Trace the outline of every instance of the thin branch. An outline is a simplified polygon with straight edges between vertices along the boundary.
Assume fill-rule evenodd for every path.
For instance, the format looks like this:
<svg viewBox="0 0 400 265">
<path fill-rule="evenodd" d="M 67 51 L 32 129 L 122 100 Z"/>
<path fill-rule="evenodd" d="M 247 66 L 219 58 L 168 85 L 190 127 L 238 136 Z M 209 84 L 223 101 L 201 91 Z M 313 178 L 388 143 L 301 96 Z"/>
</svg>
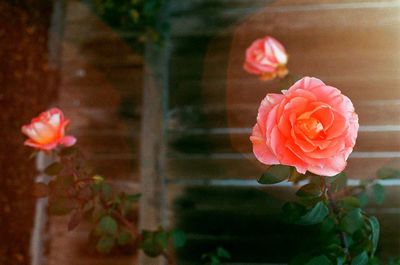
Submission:
<svg viewBox="0 0 400 265">
<path fill-rule="evenodd" d="M 327 185 L 326 190 L 327 198 L 328 196 L 329 205 L 331 208 L 335 216 L 335 221 L 338 225 L 339 221 L 339 218 L 340 210 L 338 206 L 330 189 L 330 185 Z M 346 234 L 345 232 L 341 231 L 339 234 L 342 246 L 344 249 L 346 255 L 349 259 L 351 258 L 349 252 L 349 245 Z"/>
<path fill-rule="evenodd" d="M 132 236 L 137 238 L 139 235 L 139 234 L 137 230 L 133 224 L 117 211 L 112 209 L 111 214 L 114 218 L 118 220 L 131 232 Z"/>
</svg>

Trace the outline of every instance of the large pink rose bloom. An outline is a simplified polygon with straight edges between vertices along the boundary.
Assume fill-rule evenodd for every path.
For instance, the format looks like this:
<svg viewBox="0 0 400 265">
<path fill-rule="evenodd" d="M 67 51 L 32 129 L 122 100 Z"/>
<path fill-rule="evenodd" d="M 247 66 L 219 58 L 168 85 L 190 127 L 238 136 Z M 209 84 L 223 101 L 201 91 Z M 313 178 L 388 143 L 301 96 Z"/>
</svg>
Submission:
<svg viewBox="0 0 400 265">
<path fill-rule="evenodd" d="M 66 136 L 65 133 L 66 126 L 69 124 L 69 120 L 64 119 L 62 111 L 56 108 L 54 108 L 42 113 L 36 118 L 32 119 L 31 124 L 22 126 L 22 132 L 30 138 L 25 141 L 25 145 L 31 146 L 37 149 L 46 150 L 51 150 L 55 148 L 59 145 L 70 146 L 74 145 L 76 141 L 76 138 L 72 136 Z"/>
<path fill-rule="evenodd" d="M 320 80 L 316 78 L 304 77 L 287 90 L 283 90 L 281 94 L 268 94 L 262 101 L 258 111 L 257 123 L 254 127 L 250 139 L 253 144 L 253 152 L 259 161 L 268 165 L 280 164 L 294 166 L 298 172 L 303 173 L 309 171 L 315 174 L 325 176 L 333 176 L 343 171 L 346 166 L 346 161 L 352 151 L 356 141 L 359 126 L 358 117 L 349 98 L 345 96 L 336 88 L 326 85 Z"/>
<path fill-rule="evenodd" d="M 288 74 L 288 71 L 286 67 L 288 56 L 284 47 L 282 44 L 272 37 L 268 36 L 263 38 L 255 40 L 246 51 L 246 55 L 245 59 L 244 68 L 248 73 L 259 75 L 261 80 L 268 80 L 273 79 L 276 77 L 282 78 Z"/>
</svg>

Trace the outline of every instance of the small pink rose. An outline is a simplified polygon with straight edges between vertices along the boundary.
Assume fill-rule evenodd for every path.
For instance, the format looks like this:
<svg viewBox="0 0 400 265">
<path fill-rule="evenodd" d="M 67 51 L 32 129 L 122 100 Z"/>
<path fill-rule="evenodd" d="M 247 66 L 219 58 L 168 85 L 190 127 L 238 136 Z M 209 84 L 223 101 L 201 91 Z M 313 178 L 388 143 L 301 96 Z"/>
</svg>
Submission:
<svg viewBox="0 0 400 265">
<path fill-rule="evenodd" d="M 279 164 L 294 166 L 300 174 L 309 171 L 317 175 L 332 176 L 342 172 L 346 165 L 346 161 L 352 151 L 356 141 L 359 126 L 358 117 L 354 110 L 352 102 L 337 89 L 326 85 L 320 80 L 316 78 L 304 77 L 287 90 L 283 90 L 281 94 L 268 94 L 261 103 L 258 111 L 257 122 L 253 129 L 250 139 L 253 145 L 253 151 L 257 159 L 261 162 L 268 165 Z"/>
<path fill-rule="evenodd" d="M 55 148 L 59 145 L 63 145 L 67 147 L 76 144 L 76 138 L 72 136 L 65 136 L 65 130 L 70 121 L 65 119 L 62 111 L 56 108 L 51 109 L 42 113 L 37 117 L 33 119 L 29 125 L 22 126 L 22 132 L 30 138 L 23 144 L 33 147 L 37 149 L 46 150 L 51 150 Z"/>
<path fill-rule="evenodd" d="M 267 36 L 262 39 L 258 39 L 254 41 L 251 45 L 246 51 L 246 56 L 244 65 L 244 69 L 249 73 L 259 75 L 261 80 L 270 80 L 276 77 L 282 78 L 288 74 L 288 71 L 286 65 L 288 60 L 288 56 L 282 44 L 272 37 Z"/>
</svg>

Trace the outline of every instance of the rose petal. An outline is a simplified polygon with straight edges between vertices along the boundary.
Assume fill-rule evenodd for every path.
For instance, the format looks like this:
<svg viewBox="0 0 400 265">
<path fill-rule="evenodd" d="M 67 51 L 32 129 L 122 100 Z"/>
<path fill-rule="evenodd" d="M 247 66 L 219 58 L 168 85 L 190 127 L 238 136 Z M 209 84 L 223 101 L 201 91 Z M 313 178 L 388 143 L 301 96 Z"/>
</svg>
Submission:
<svg viewBox="0 0 400 265">
<path fill-rule="evenodd" d="M 338 174 L 344 170 L 347 164 L 345 157 L 341 154 L 325 160 L 321 160 L 321 164 L 319 166 L 317 165 L 311 165 L 309 169 L 309 171 L 315 174 L 325 176 L 333 176 Z"/>
<path fill-rule="evenodd" d="M 287 58 L 288 58 L 284 48 L 281 44 L 274 39 L 272 38 L 270 38 L 267 42 L 269 45 L 271 49 L 271 51 L 274 56 L 274 57 L 279 64 L 286 64 L 287 62 Z"/>
<path fill-rule="evenodd" d="M 35 122 L 37 123 L 33 123 L 32 126 L 34 130 L 39 137 L 36 139 L 35 139 L 38 143 L 45 144 L 46 144 L 52 141 L 56 138 L 57 134 L 53 127 L 48 124 L 46 124 L 42 122 Z"/>
<path fill-rule="evenodd" d="M 59 127 L 61 123 L 61 117 L 60 113 L 56 113 L 52 115 L 48 121 L 48 125 L 49 123 L 53 128 L 57 130 Z"/>
<path fill-rule="evenodd" d="M 38 141 L 40 138 L 40 137 L 32 127 L 33 126 L 28 125 L 26 125 L 22 127 L 22 132 L 30 138 L 34 140 L 34 141 Z"/>
<path fill-rule="evenodd" d="M 346 118 L 344 117 L 339 113 L 335 112 L 333 112 L 334 116 L 334 121 L 330 127 L 326 132 L 326 139 L 333 139 L 339 136 L 344 134 L 344 133 L 348 128 L 347 121 L 346 123 Z"/>
<path fill-rule="evenodd" d="M 75 137 L 71 136 L 65 136 L 60 140 L 60 144 L 65 145 L 63 146 L 69 147 L 75 144 L 77 140 L 76 139 Z"/>
<path fill-rule="evenodd" d="M 41 144 L 34 142 L 31 140 L 29 139 L 24 142 L 25 145 L 33 147 L 39 149 L 48 151 L 54 149 L 57 145 L 57 143 Z"/>
</svg>

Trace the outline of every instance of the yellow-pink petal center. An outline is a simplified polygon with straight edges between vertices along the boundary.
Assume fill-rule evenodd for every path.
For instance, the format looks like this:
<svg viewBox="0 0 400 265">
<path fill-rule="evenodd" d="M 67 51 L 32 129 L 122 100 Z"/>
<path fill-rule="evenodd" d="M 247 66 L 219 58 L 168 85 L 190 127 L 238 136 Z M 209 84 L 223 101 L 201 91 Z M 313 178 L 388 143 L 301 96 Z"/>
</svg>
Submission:
<svg viewBox="0 0 400 265">
<path fill-rule="evenodd" d="M 318 120 L 314 118 L 310 117 L 306 119 L 298 119 L 296 122 L 296 126 L 302 131 L 304 135 L 310 139 L 315 139 L 321 137 L 324 129 L 322 123 Z"/>
</svg>

